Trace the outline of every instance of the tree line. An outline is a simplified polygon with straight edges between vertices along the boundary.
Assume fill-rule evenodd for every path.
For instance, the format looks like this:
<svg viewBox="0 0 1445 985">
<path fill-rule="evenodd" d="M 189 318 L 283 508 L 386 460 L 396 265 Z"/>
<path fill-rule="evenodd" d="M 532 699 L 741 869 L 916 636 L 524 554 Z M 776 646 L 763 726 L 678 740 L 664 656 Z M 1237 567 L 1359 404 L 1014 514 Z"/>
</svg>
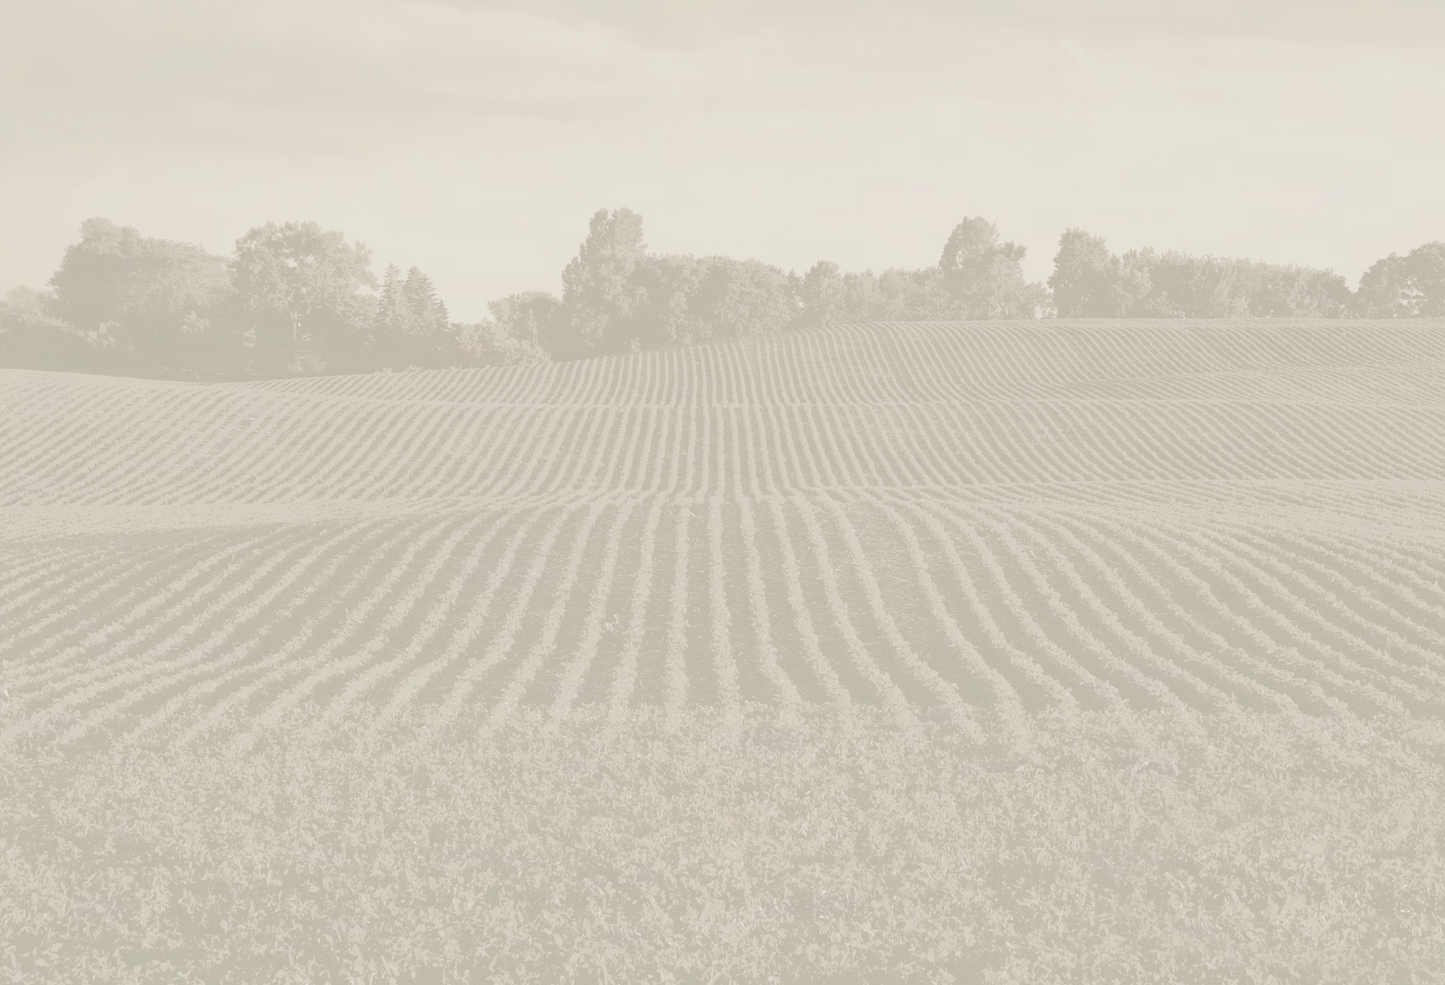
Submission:
<svg viewBox="0 0 1445 985">
<path fill-rule="evenodd" d="M 0 305 L 0 365 L 128 374 L 219 378 L 457 366 L 490 366 L 618 353 L 842 322 L 1067 317 L 1445 317 L 1445 243 L 1433 242 L 1374 263 L 1354 291 L 1333 271 L 1148 249 L 1112 254 L 1103 239 L 1076 228 L 1063 232 L 1048 283 L 1026 282 L 1022 269 L 1025 247 L 1002 240 L 996 226 L 982 218 L 966 218 L 954 227 L 934 265 L 920 269 L 849 272 L 822 260 L 801 275 L 752 259 L 651 253 L 645 245 L 641 215 L 622 208 L 595 212 L 579 250 L 562 272 L 562 295 L 530 290 L 492 301 L 482 322 L 454 322 L 427 274 L 390 265 L 377 279 L 368 247 L 311 222 L 266 223 L 242 235 L 229 258 L 216 256 L 195 245 L 153 238 L 101 218 L 87 220 L 44 290 L 15 288 Z"/>
<path fill-rule="evenodd" d="M 1362 276 L 1358 290 L 1351 291 L 1343 276 L 1329 270 L 1145 249 L 1115 255 L 1108 250 L 1104 239 L 1076 228 L 1062 234 L 1054 272 L 1049 281 L 1055 311 L 1059 317 L 1151 317 L 1158 318 L 1271 317 L 1445 317 L 1445 242 L 1426 243 L 1403 257 L 1393 253 L 1372 265 Z"/>
</svg>

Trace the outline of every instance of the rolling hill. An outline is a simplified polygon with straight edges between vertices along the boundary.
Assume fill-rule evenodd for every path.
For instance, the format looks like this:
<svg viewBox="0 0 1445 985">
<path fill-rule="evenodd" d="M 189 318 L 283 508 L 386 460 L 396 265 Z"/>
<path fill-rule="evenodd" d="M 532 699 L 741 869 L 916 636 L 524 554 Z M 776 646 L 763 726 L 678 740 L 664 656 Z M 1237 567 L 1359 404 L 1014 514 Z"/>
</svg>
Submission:
<svg viewBox="0 0 1445 985">
<path fill-rule="evenodd" d="M 0 370 L 0 686 L 6 690 L 0 746 L 222 745 L 239 755 L 264 742 L 287 711 L 315 704 L 315 730 L 362 712 L 375 730 L 414 722 L 417 740 L 494 733 L 527 706 L 556 723 L 587 715 L 617 722 L 643 706 L 675 719 L 694 707 L 775 713 L 880 711 L 903 728 L 944 720 L 977 742 L 1028 742 L 1031 717 L 1046 711 L 1165 716 L 1196 735 L 1212 713 L 1263 709 L 1298 722 L 1383 715 L 1440 718 L 1445 703 L 1445 322 L 1086 321 L 863 324 L 545 366 L 201 384 Z"/>
</svg>

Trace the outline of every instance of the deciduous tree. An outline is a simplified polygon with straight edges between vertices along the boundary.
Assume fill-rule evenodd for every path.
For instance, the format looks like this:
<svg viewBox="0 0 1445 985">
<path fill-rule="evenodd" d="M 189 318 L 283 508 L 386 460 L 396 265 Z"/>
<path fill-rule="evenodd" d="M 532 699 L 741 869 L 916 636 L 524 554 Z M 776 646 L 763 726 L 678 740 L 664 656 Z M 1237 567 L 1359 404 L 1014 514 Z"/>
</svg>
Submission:
<svg viewBox="0 0 1445 985">
<path fill-rule="evenodd" d="M 1070 228 L 1061 235 L 1059 249 L 1054 259 L 1054 271 L 1048 282 L 1058 317 L 1114 317 L 1118 315 L 1119 299 L 1116 295 L 1116 264 L 1102 237 L 1093 235 L 1080 228 Z"/>
<path fill-rule="evenodd" d="M 801 322 L 811 327 L 839 321 L 851 320 L 845 285 L 845 275 L 836 263 L 829 261 L 819 261 L 803 275 L 801 286 L 802 312 Z"/>
<path fill-rule="evenodd" d="M 968 217 L 957 224 L 945 244 L 940 257 L 938 268 L 947 292 L 953 303 L 943 317 L 976 319 L 1036 317 L 1038 309 L 1048 303 L 1048 296 L 1042 285 L 1025 282 L 1021 262 L 1026 254 L 1026 247 L 1001 240 L 996 226 L 981 217 Z"/>
<path fill-rule="evenodd" d="M 0 303 L 0 366 L 65 371 L 101 371 L 113 368 L 114 340 L 101 331 L 80 332 L 58 316 L 55 296 L 49 292 L 40 292 L 21 285 L 11 290 Z"/>
<path fill-rule="evenodd" d="M 632 321 L 631 334 L 625 343 L 630 347 L 645 349 L 677 344 L 688 344 L 709 338 L 711 331 L 702 299 L 702 287 L 708 268 L 707 262 L 690 255 L 662 255 L 649 257 L 640 262 L 634 275 L 646 295 L 646 301 L 640 312 Z"/>
<path fill-rule="evenodd" d="M 363 243 L 348 244 L 340 232 L 323 230 L 316 222 L 272 223 L 252 229 L 237 241 L 231 264 L 234 286 L 243 309 L 248 312 L 260 349 L 291 350 L 306 342 L 327 345 L 327 337 L 365 323 L 370 303 L 360 289 L 377 285 L 369 268 L 371 252 Z"/>
<path fill-rule="evenodd" d="M 229 320 L 231 287 L 226 261 L 190 244 L 141 236 L 134 227 L 119 226 L 104 218 L 91 218 L 82 224 L 80 242 L 69 247 L 52 279 L 55 314 L 84 335 L 111 339 L 116 359 L 135 368 L 191 368 L 204 357 L 226 360 L 236 358 L 240 343 Z"/>
<path fill-rule="evenodd" d="M 704 272 L 699 287 L 698 306 L 713 338 L 728 338 L 776 333 L 790 323 L 797 315 L 787 274 L 779 268 L 750 259 L 740 261 L 729 257 L 714 256 L 703 258 Z"/>
<path fill-rule="evenodd" d="M 1373 317 L 1445 317 L 1445 242 L 1433 241 L 1417 247 L 1404 257 L 1393 253 L 1375 263 L 1362 276 L 1356 300 L 1356 310 L 1363 315 Z"/>
<path fill-rule="evenodd" d="M 604 208 L 594 214 L 589 224 L 589 234 L 562 273 L 563 330 L 555 340 L 554 356 L 568 357 L 619 350 L 626 346 L 626 339 L 638 335 L 632 321 L 640 315 L 647 302 L 646 291 L 636 274 L 638 266 L 647 260 L 641 216 L 627 208 L 620 208 L 610 213 Z"/>
</svg>

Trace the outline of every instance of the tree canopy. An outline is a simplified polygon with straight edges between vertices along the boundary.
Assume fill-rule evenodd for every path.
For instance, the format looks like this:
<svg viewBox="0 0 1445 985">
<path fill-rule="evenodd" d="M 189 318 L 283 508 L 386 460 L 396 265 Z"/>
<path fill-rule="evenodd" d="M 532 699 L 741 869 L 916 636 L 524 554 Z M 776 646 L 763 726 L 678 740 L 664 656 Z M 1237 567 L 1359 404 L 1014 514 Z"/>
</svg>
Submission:
<svg viewBox="0 0 1445 985">
<path fill-rule="evenodd" d="M 54 315 L 113 352 L 114 357 L 133 367 L 158 367 L 197 361 L 204 350 L 221 345 L 232 292 L 226 261 L 190 244 L 141 236 L 135 228 L 119 226 L 103 218 L 91 218 L 81 225 L 81 241 L 67 249 L 52 280 Z"/>
<path fill-rule="evenodd" d="M 1417 247 L 1403 258 L 1394 253 L 1376 262 L 1362 277 L 1358 296 L 1360 312 L 1377 317 L 1445 317 L 1445 242 L 1433 241 Z"/>
<path fill-rule="evenodd" d="M 953 302 L 951 316 L 964 319 L 1033 318 L 1048 304 L 1049 298 L 1043 285 L 1026 283 L 1021 263 L 1026 254 L 1026 247 L 1001 240 L 996 226 L 981 217 L 964 218 L 954 229 L 943 247 L 938 268 L 945 287 Z"/>
<path fill-rule="evenodd" d="M 361 289 L 377 285 L 369 269 L 370 251 L 361 243 L 347 244 L 341 233 L 323 230 L 316 222 L 269 223 L 252 229 L 238 240 L 229 266 L 240 305 L 251 316 L 257 349 L 264 351 L 283 351 L 308 341 L 325 347 L 345 327 L 364 322 L 367 303 Z"/>
<path fill-rule="evenodd" d="M 634 323 L 646 302 L 646 290 L 639 281 L 638 268 L 646 259 L 641 216 L 624 207 L 611 213 L 604 209 L 597 210 L 590 222 L 588 235 L 562 273 L 562 331 L 549 334 L 549 349 L 559 356 L 587 355 L 615 350 L 620 342 L 637 333 Z"/>
<path fill-rule="evenodd" d="M 1047 285 L 1025 280 L 1025 247 L 1002 239 L 997 226 L 982 217 L 966 217 L 953 226 L 932 267 L 850 271 L 823 259 L 800 275 L 752 258 L 649 253 L 640 214 L 622 207 L 594 212 L 578 251 L 561 272 L 561 296 L 536 290 L 513 293 L 488 304 L 488 316 L 475 323 L 453 322 L 432 278 L 417 267 L 388 266 L 379 280 L 372 274 L 370 249 L 314 222 L 268 222 L 239 237 L 230 258 L 211 255 L 200 246 L 152 237 L 102 218 L 87 219 L 43 292 L 17 287 L 0 304 L 0 364 L 115 372 L 240 376 L 308 371 L 357 372 L 413 367 L 490 366 L 626 352 L 848 322 L 1063 317 L 1445 317 L 1445 242 L 1435 241 L 1380 259 L 1365 272 L 1356 293 L 1333 271 L 1145 248 L 1114 255 L 1102 237 L 1071 227 L 1062 234 Z"/>
<path fill-rule="evenodd" d="M 418 268 L 412 266 L 403 277 L 399 267 L 392 263 L 385 271 L 365 338 L 357 347 L 368 355 L 373 363 L 403 366 L 439 367 L 455 363 L 455 347 L 447 310 L 430 278 Z"/>
<path fill-rule="evenodd" d="M 1104 239 L 1073 227 L 1062 234 L 1049 283 L 1059 317 L 1177 317 L 1206 318 L 1250 316 L 1343 317 L 1353 312 L 1353 300 L 1344 278 L 1331 271 L 1208 256 L 1195 256 L 1176 251 L 1132 250 L 1119 257 L 1109 252 Z"/>
</svg>

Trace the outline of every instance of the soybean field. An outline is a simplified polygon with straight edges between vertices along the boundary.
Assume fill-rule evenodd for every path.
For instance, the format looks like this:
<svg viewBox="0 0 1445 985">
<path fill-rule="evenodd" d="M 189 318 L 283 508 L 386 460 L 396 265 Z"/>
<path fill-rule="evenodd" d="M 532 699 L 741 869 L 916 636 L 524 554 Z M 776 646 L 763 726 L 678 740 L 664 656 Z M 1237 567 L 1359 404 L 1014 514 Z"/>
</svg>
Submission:
<svg viewBox="0 0 1445 985">
<path fill-rule="evenodd" d="M 458 980 L 641 980 L 724 969 L 721 980 L 1195 981 L 1298 980 L 1440 970 L 1445 892 L 1440 776 L 1445 759 L 1445 321 L 1042 321 L 847 325 L 546 365 L 202 384 L 0 369 L 0 759 L 35 806 L 66 801 L 36 763 L 88 778 L 69 815 L 14 817 L 7 874 L 14 966 L 120 981 L 177 973 L 362 980 L 371 968 Z M 421 833 L 395 921 L 432 920 L 409 952 L 361 897 L 336 859 L 305 870 L 333 921 L 371 928 L 349 944 L 316 931 L 274 966 L 279 931 L 300 905 L 277 860 L 293 848 L 280 832 L 224 878 L 272 902 L 235 954 L 217 949 L 236 933 L 142 917 L 150 944 L 70 905 L 38 918 L 21 841 L 66 829 L 73 873 L 160 864 L 115 862 L 96 826 L 119 825 L 156 852 L 167 808 L 140 789 L 170 789 L 179 804 L 220 776 L 214 796 L 254 796 L 252 831 L 301 816 L 319 833 L 410 817 Z M 535 816 L 575 816 L 579 777 L 616 748 L 623 793 L 596 810 L 644 802 L 638 763 L 706 760 L 672 776 L 673 805 L 688 800 L 687 775 L 720 777 L 670 831 L 742 811 L 754 828 L 692 831 L 665 852 L 614 832 L 577 857 L 536 842 L 528 864 L 493 869 L 461 819 L 487 810 L 433 793 L 471 774 L 527 776 Z M 760 733 L 828 743 L 834 769 L 874 799 L 829 801 L 832 820 L 798 834 L 785 815 L 748 815 L 740 804 L 798 803 L 808 776 L 738 789 L 729 762 L 765 776 Z M 854 902 L 799 911 L 786 891 L 766 913 L 739 902 L 818 882 L 817 860 L 857 853 L 883 816 L 901 848 L 828 890 Z M 1063 892 L 1047 920 L 995 866 L 1032 822 L 1069 863 L 1039 884 Z M 1214 801 L 1188 779 L 1258 794 L 1235 812 L 1259 824 L 1251 869 L 1215 837 Z M 402 807 L 384 797 L 335 815 L 312 793 L 343 775 L 354 785 L 428 775 Z M 619 861 L 663 857 L 673 874 L 720 862 L 698 846 L 732 840 L 773 859 L 773 883 L 749 869 L 748 852 L 686 886 Z M 528 873 L 548 870 L 547 891 L 632 900 L 621 928 L 563 903 L 550 924 Z M 169 843 L 171 904 L 227 866 Z M 967 784 L 887 786 L 917 763 L 992 764 Z M 1341 888 L 1269 852 L 1310 830 Z M 993 821 L 957 811 L 988 776 L 1036 783 L 977 802 Z M 1345 807 L 1327 778 L 1339 764 L 1378 785 Z M 864 770 L 868 741 L 916 751 L 881 773 Z M 1142 796 L 1141 768 L 1163 794 L 1116 817 L 1110 805 Z M 85 819 L 88 804 L 129 803 L 129 821 Z M 1170 840 L 1165 814 L 1188 809 L 1196 835 Z M 1097 874 L 1141 861 L 1134 893 Z M 1069 949 L 1087 940 L 1101 965 L 1069 968 Z M 1359 813 L 1310 829 L 1320 803 Z M 1275 807 L 1304 826 L 1274 843 Z M 1105 864 L 1104 831 L 1135 855 Z M 35 966 L 66 935 L 91 942 Z M 305 784 L 276 771 L 309 755 Z M 466 858 L 471 876 L 445 876 L 444 858 Z M 1164 856 L 1194 859 L 1173 883 Z M 1406 895 L 1419 923 L 1392 924 Z M 1250 771 L 1293 743 L 1305 751 Z M 1392 882 L 1391 858 L 1420 881 Z M 946 874 L 910 897 L 924 870 Z M 962 886 L 1012 886 L 984 899 Z M 868 909 L 891 892 L 913 903 Z M 487 906 L 463 906 L 470 885 Z"/>
</svg>

